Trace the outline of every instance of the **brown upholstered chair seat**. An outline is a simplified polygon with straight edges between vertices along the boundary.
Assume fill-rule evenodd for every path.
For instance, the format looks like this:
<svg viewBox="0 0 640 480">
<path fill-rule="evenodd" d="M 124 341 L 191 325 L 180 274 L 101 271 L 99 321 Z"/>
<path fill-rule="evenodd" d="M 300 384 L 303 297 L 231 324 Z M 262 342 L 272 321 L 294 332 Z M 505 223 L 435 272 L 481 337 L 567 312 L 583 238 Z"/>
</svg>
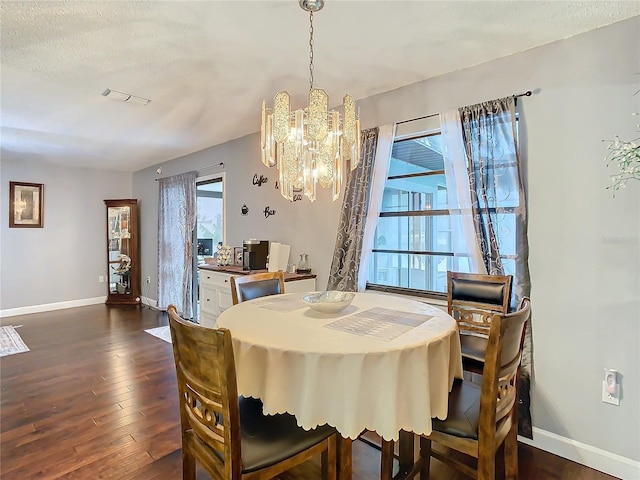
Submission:
<svg viewBox="0 0 640 480">
<path fill-rule="evenodd" d="M 247 473 L 265 468 L 291 457 L 317 444 L 335 433 L 335 429 L 327 425 L 322 426 L 307 431 L 298 426 L 295 417 L 289 414 L 267 415 L 263 413 L 261 401 L 251 398 L 239 397 L 239 410 L 241 429 L 241 439 L 242 472 Z M 190 441 L 201 443 L 200 447 L 210 450 L 210 453 L 223 460 L 220 452 L 207 446 L 193 432 L 189 435 Z"/>
<path fill-rule="evenodd" d="M 446 419 L 442 420 L 435 418 L 432 421 L 432 430 L 463 438 L 478 439 L 478 426 L 480 409 L 481 385 L 463 380 L 456 380 L 449 396 L 448 407 L 448 415 Z"/>
</svg>

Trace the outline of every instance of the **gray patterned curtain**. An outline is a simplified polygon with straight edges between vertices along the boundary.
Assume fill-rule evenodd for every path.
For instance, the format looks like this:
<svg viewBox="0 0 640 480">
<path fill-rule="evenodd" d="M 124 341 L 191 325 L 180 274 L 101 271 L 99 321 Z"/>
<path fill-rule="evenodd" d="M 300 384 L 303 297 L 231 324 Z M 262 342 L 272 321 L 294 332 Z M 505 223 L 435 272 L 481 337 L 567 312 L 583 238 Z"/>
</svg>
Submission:
<svg viewBox="0 0 640 480">
<path fill-rule="evenodd" d="M 459 109 L 462 126 L 463 143 L 465 147 L 474 225 L 478 244 L 487 272 L 492 275 L 512 274 L 514 283 L 512 305 L 517 305 L 521 298 L 530 295 L 531 288 L 528 261 L 528 249 L 526 197 L 522 177 L 522 167 L 517 146 L 515 98 L 508 97 Z M 530 382 L 532 366 L 532 344 L 531 325 L 527 324 L 520 379 L 519 434 L 532 438 L 530 407 Z M 505 239 L 513 238 L 515 230 L 515 245 Z"/>
<path fill-rule="evenodd" d="M 183 318 L 193 318 L 192 299 L 192 238 L 195 225 L 196 185 L 196 172 L 189 172 L 181 175 L 159 179 L 158 257 L 158 308 L 165 310 L 169 304 L 174 304 Z"/>
<path fill-rule="evenodd" d="M 355 169 L 350 172 L 348 181 L 345 191 L 340 221 L 338 227 L 337 238 L 326 290 L 357 291 L 358 277 L 365 222 L 370 195 L 370 186 L 371 176 L 378 138 L 378 127 L 362 131 L 362 140 L 361 161 Z"/>
</svg>

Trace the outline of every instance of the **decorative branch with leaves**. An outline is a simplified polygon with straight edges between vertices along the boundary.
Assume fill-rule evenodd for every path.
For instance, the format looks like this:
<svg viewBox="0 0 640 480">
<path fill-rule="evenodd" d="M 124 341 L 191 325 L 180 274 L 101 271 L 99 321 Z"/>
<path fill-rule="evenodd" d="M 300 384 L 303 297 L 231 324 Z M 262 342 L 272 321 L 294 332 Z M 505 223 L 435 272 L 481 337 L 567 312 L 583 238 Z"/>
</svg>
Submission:
<svg viewBox="0 0 640 480">
<path fill-rule="evenodd" d="M 629 180 L 636 180 L 640 181 L 640 137 L 630 141 L 621 140 L 617 135 L 614 140 L 603 140 L 607 145 L 608 153 L 605 158 L 607 162 L 607 167 L 614 166 L 619 170 L 618 173 L 611 175 L 612 183 L 606 188 L 614 191 L 614 197 L 616 191 L 625 187 Z"/>
<path fill-rule="evenodd" d="M 640 145 L 636 142 L 639 140 L 631 141 L 626 141 L 622 140 L 618 137 L 612 141 L 604 141 L 608 143 L 607 149 L 610 151 L 606 157 L 607 162 L 607 166 L 618 166 L 619 172 L 611 176 L 613 184 L 607 187 L 616 191 L 625 187 L 628 180 L 634 179 L 640 181 Z"/>
</svg>

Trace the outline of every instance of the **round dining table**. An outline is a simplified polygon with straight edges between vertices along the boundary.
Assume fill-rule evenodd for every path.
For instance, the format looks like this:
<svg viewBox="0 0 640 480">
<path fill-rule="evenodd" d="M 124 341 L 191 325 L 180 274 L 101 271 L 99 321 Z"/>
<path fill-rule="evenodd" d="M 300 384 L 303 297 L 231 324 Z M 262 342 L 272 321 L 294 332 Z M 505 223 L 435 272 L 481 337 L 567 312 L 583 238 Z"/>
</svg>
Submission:
<svg viewBox="0 0 640 480">
<path fill-rule="evenodd" d="M 431 420 L 434 416 L 444 420 L 447 414 L 448 396 L 455 378 L 462 378 L 461 350 L 456 321 L 444 311 L 435 306 L 398 296 L 373 293 L 356 293 L 352 303 L 341 312 L 328 314 L 311 309 L 303 299 L 305 294 L 294 293 L 264 297 L 239 303 L 225 310 L 217 319 L 217 326 L 231 330 L 239 395 L 262 399 L 265 414 L 289 413 L 295 415 L 300 426 L 309 429 L 326 423 L 336 428 L 343 438 L 354 439 L 365 430 L 375 431 L 386 440 L 397 440 L 400 430 L 427 435 L 431 432 Z"/>
</svg>

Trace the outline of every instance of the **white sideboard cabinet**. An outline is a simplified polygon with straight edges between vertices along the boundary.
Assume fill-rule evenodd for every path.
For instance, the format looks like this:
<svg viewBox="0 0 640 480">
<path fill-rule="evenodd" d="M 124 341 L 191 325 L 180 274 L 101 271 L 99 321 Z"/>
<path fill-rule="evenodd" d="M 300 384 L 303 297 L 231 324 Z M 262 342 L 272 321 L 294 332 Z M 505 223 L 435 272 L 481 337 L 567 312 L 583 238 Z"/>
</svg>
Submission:
<svg viewBox="0 0 640 480">
<path fill-rule="evenodd" d="M 235 275 L 247 274 L 237 267 L 223 267 L 201 266 L 199 270 L 199 321 L 202 326 L 216 328 L 216 320 L 220 313 L 232 305 L 231 288 L 230 278 Z M 285 293 L 303 293 L 316 291 L 316 280 L 315 275 L 299 275 L 286 273 L 285 278 Z"/>
</svg>

